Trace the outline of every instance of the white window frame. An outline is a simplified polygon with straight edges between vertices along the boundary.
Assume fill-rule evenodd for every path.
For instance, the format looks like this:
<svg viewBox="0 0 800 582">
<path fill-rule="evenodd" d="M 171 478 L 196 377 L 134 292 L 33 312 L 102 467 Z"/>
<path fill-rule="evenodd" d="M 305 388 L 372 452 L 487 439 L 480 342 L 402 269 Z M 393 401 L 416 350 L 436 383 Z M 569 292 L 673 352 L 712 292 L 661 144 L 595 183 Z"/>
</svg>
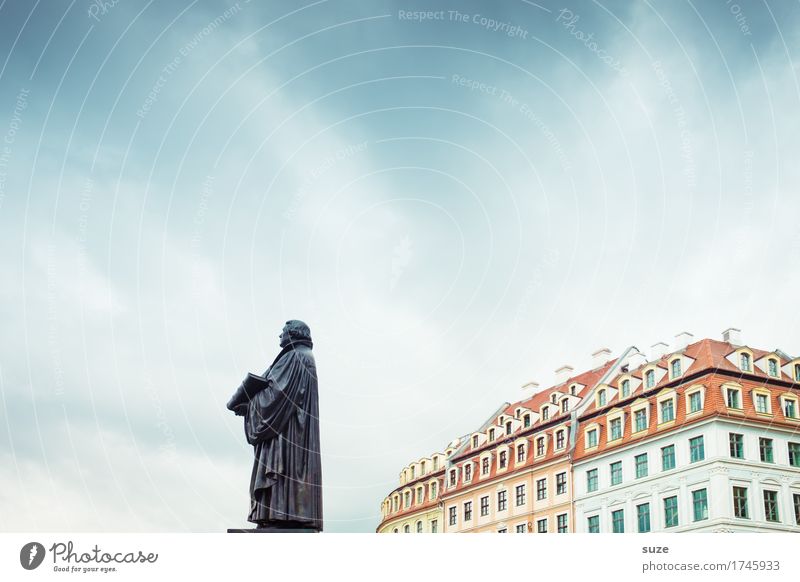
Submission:
<svg viewBox="0 0 800 582">
<path fill-rule="evenodd" d="M 686 416 L 687 418 L 702 414 L 705 406 L 705 386 L 701 384 L 697 385 L 694 385 L 686 389 L 684 393 Z M 691 396 L 696 393 L 700 393 L 700 410 L 692 412 L 690 409 L 690 404 Z"/>
<path fill-rule="evenodd" d="M 677 394 L 673 389 L 660 394 L 657 398 L 657 407 L 658 426 L 673 425 L 677 418 Z M 673 417 L 671 420 L 665 421 L 662 416 L 662 403 L 670 400 L 672 401 Z"/>
<path fill-rule="evenodd" d="M 584 429 L 584 450 L 589 451 L 595 450 L 599 447 L 600 439 L 600 428 L 598 423 L 592 423 L 587 425 Z M 591 446 L 589 444 L 589 440 L 588 436 L 591 431 L 595 431 L 596 435 L 595 444 Z"/>
<path fill-rule="evenodd" d="M 752 401 L 756 414 L 760 416 L 773 416 L 772 406 L 772 402 L 771 393 L 768 389 L 758 388 L 754 388 L 751 392 Z M 766 396 L 767 411 L 763 412 L 759 411 L 757 406 L 758 396 Z"/>
<path fill-rule="evenodd" d="M 728 411 L 735 411 L 740 413 L 744 413 L 744 407 L 743 388 L 740 384 L 733 382 L 727 382 L 722 384 L 721 388 L 723 401 Z M 738 408 L 733 408 L 728 406 L 728 389 L 736 390 L 739 394 L 738 396 L 740 407 Z"/>
<path fill-rule="evenodd" d="M 612 443 L 624 440 L 624 411 L 620 410 L 615 410 L 606 415 L 606 420 L 607 432 L 606 443 Z M 612 439 L 612 421 L 618 419 L 620 422 L 620 437 L 616 439 Z"/>
<path fill-rule="evenodd" d="M 796 421 L 800 419 L 800 399 L 793 394 L 789 393 L 784 393 L 779 396 L 781 411 L 785 418 Z M 794 404 L 795 412 L 795 416 L 791 417 L 786 416 L 785 411 L 785 405 L 786 401 L 792 401 Z"/>
<path fill-rule="evenodd" d="M 650 401 L 642 399 L 633 403 L 630 408 L 631 434 L 634 435 L 644 434 L 648 431 L 650 423 Z M 644 430 L 637 430 L 636 425 L 636 413 L 641 410 L 644 410 L 646 420 Z"/>
</svg>

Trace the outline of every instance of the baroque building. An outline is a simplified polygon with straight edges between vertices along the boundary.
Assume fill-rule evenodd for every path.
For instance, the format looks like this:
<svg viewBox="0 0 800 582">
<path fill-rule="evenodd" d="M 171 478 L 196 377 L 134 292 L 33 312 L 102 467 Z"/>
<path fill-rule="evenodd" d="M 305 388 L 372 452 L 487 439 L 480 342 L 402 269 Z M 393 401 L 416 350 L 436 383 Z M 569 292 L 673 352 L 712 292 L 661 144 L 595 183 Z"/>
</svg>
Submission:
<svg viewBox="0 0 800 582">
<path fill-rule="evenodd" d="M 722 341 L 710 339 L 695 340 L 689 333 L 678 334 L 672 346 L 656 343 L 647 356 L 632 346 L 613 359 L 609 350 L 596 351 L 592 369 L 576 375 L 568 365 L 557 370 L 557 384 L 543 390 L 533 382 L 525 387 L 529 392 L 517 403 L 504 403 L 479 429 L 447 447 L 434 471 L 430 456 L 425 473 L 419 460 L 402 470 L 401 485 L 384 500 L 380 531 L 414 532 L 597 533 L 712 531 L 800 531 L 800 360 L 779 350 L 767 351 L 744 345 L 736 328 L 724 331 Z M 435 496 L 424 488 L 435 482 Z"/>
</svg>

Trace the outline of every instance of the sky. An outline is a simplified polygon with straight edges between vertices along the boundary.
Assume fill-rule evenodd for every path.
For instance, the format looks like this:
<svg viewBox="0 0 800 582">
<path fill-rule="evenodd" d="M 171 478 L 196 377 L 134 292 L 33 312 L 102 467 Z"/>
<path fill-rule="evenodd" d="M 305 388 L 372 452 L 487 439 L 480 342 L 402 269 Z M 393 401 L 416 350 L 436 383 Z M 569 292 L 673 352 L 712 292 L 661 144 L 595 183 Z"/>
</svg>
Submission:
<svg viewBox="0 0 800 582">
<path fill-rule="evenodd" d="M 799 355 L 800 218 L 800 6 L 795 2 L 389 1 L 55 1 L 0 0 L 0 531 L 217 531 L 246 525 L 252 453 L 238 419 L 224 405 L 247 372 L 263 373 L 278 351 L 278 335 L 286 319 L 304 319 L 311 328 L 319 376 L 325 531 L 375 531 L 383 498 L 396 486 L 403 466 L 478 428 L 503 402 L 519 400 L 526 382 L 551 385 L 557 367 L 591 368 L 591 352 L 606 346 L 616 355 L 632 344 L 643 351 L 686 330 L 700 339 L 737 326 L 749 345 Z"/>
</svg>

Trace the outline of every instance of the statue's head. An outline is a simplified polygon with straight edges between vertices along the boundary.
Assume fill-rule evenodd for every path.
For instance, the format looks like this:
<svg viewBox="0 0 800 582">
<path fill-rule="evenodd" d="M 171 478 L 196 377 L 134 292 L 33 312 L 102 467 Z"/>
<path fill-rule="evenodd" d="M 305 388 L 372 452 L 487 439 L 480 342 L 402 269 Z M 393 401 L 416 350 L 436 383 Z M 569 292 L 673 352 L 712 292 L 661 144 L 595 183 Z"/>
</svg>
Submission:
<svg viewBox="0 0 800 582">
<path fill-rule="evenodd" d="M 287 346 L 292 340 L 311 340 L 310 328 L 303 322 L 299 320 L 288 320 L 285 325 L 280 336 L 280 346 L 283 347 Z"/>
</svg>

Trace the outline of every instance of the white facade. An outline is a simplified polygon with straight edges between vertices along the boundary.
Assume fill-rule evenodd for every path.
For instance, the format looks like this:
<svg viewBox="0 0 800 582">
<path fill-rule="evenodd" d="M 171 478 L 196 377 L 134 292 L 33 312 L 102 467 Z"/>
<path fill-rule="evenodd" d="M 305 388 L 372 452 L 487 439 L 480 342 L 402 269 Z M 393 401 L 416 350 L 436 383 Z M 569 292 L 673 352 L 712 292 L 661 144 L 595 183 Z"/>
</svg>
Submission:
<svg viewBox="0 0 800 582">
<path fill-rule="evenodd" d="M 599 533 L 610 533 L 614 530 L 613 515 L 627 534 L 639 532 L 638 506 L 649 508 L 649 532 L 716 531 L 787 531 L 800 532 L 797 513 L 800 506 L 800 467 L 789 466 L 789 442 L 800 444 L 800 433 L 772 426 L 758 425 L 745 420 L 711 419 L 689 425 L 661 436 L 652 437 L 576 462 L 573 467 L 573 477 L 575 518 L 574 531 L 584 533 L 590 530 L 589 519 L 596 520 Z M 743 459 L 731 458 L 729 433 L 742 435 Z M 759 438 L 772 439 L 773 463 L 760 460 Z M 746 502 L 747 517 L 736 517 L 734 509 L 734 487 L 742 488 L 737 491 Z M 703 436 L 703 460 L 691 460 L 690 439 Z M 666 470 L 662 469 L 662 448 L 674 446 L 675 468 Z M 767 521 L 764 491 L 768 491 L 770 508 L 774 497 L 777 508 L 777 521 Z M 647 476 L 636 476 L 635 457 L 647 454 Z M 621 462 L 621 483 L 611 486 L 611 463 Z M 597 469 L 597 490 L 588 492 L 587 471 Z M 677 525 L 667 526 L 666 499 L 669 506 L 669 513 L 674 517 L 673 504 L 677 511 Z M 693 497 L 696 491 L 700 519 L 695 520 Z M 707 502 L 707 517 L 703 518 L 702 492 L 704 488 Z"/>
</svg>

